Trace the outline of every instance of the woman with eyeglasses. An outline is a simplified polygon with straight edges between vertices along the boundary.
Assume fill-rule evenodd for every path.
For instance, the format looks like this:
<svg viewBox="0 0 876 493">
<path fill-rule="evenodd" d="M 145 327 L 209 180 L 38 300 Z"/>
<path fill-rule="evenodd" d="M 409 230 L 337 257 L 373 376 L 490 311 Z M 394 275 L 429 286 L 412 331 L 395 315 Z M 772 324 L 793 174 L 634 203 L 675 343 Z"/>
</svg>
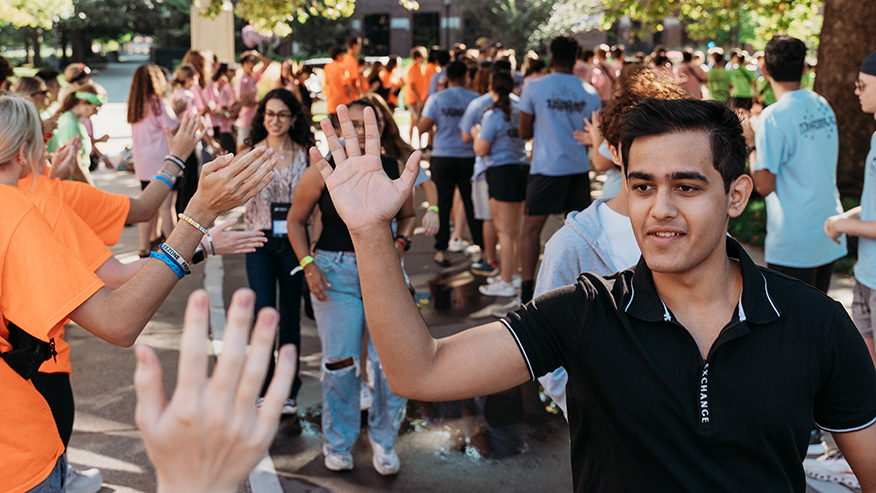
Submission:
<svg viewBox="0 0 876 493">
<path fill-rule="evenodd" d="M 267 239 L 265 244 L 246 256 L 246 270 L 250 287 L 256 294 L 256 313 L 264 307 L 276 307 L 279 285 L 279 345 L 290 344 L 300 347 L 300 310 L 303 275 L 290 273 L 299 263 L 287 236 L 286 217 L 300 179 L 309 164 L 307 149 L 316 143 L 309 124 L 304 116 L 300 102 L 290 91 L 281 88 L 270 91 L 261 101 L 251 123 L 251 131 L 245 142 L 246 150 L 258 146 L 264 146 L 273 150 L 277 161 L 274 180 L 245 205 L 245 226 L 248 231 L 263 231 Z M 302 383 L 296 371 L 294 383 L 283 410 L 284 414 L 297 415 L 297 395 Z M 272 356 L 267 377 L 260 394 L 263 398 L 273 376 L 274 361 Z"/>
<path fill-rule="evenodd" d="M 39 77 L 21 77 L 16 82 L 11 92 L 29 97 L 37 108 L 42 122 L 43 134 L 51 136 L 57 127 L 57 117 L 53 116 L 48 109 L 51 103 L 50 91 L 48 89 L 46 82 Z"/>
</svg>

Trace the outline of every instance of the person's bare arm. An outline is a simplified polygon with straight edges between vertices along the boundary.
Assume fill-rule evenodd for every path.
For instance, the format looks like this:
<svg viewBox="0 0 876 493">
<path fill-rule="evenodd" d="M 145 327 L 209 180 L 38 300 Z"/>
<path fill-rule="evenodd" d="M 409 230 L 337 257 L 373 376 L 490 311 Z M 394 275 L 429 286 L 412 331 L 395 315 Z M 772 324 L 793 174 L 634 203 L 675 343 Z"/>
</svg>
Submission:
<svg viewBox="0 0 876 493">
<path fill-rule="evenodd" d="M 839 244 L 839 237 L 844 234 L 866 238 L 876 238 L 876 221 L 865 221 L 860 219 L 861 206 L 858 206 L 841 214 L 830 217 L 825 221 L 824 226 L 825 234 Z"/>
<path fill-rule="evenodd" d="M 434 340 L 416 307 L 404 282 L 401 268 L 393 248 L 390 221 L 410 194 L 417 175 L 420 153 L 416 152 L 410 157 L 400 180 L 390 180 L 382 170 L 378 129 L 373 110 L 365 109 L 366 143 L 364 157 L 360 153 L 355 130 L 344 105 L 338 107 L 338 115 L 348 148 L 344 149 L 327 119 L 321 122 L 336 164 L 333 171 L 316 148 L 311 148 L 311 155 L 326 182 L 336 208 L 349 230 L 356 252 L 366 317 L 373 340 L 392 391 L 397 395 L 420 400 L 438 401 L 458 399 L 499 392 L 529 380 L 529 371 L 513 336 L 502 323 L 496 322 L 473 328 L 443 339 Z"/>
<path fill-rule="evenodd" d="M 833 433 L 832 435 L 841 451 L 851 467 L 860 484 L 862 493 L 868 493 L 876 492 L 876 426 L 872 425 L 859 431 L 844 433 Z"/>
<path fill-rule="evenodd" d="M 764 197 L 775 191 L 776 175 L 767 170 L 755 170 L 752 174 L 754 185 L 757 192 Z"/>
<path fill-rule="evenodd" d="M 534 133 L 534 115 L 529 114 L 525 112 L 521 111 L 520 116 L 518 129 L 520 138 L 526 140 L 532 138 Z"/>
<path fill-rule="evenodd" d="M 417 124 L 417 128 L 420 133 L 430 132 L 433 128 L 434 122 L 431 118 L 421 115 Z"/>
<path fill-rule="evenodd" d="M 307 221 L 318 202 L 325 185 L 322 177 L 319 172 L 314 166 L 310 166 L 304 172 L 296 189 L 292 205 L 287 215 L 288 238 L 298 260 L 312 254 L 307 234 Z M 306 282 L 311 292 L 318 300 L 323 301 L 327 300 L 328 296 L 325 290 L 325 286 L 330 285 L 322 270 L 312 261 L 303 268 Z"/>
<path fill-rule="evenodd" d="M 161 204 L 172 190 L 162 180 L 152 180 L 141 193 L 139 197 L 130 199 L 130 208 L 126 220 L 126 224 L 131 224 L 149 221 L 155 214 Z M 185 161 L 193 151 L 196 143 L 202 138 L 203 133 L 198 131 L 199 119 L 189 114 L 183 114 L 180 119 L 180 124 L 175 134 L 171 135 L 169 130 L 165 128 L 171 154 Z M 171 173 L 174 177 L 180 170 L 176 165 L 165 162 L 160 169 Z"/>
<path fill-rule="evenodd" d="M 108 259 L 95 271 L 95 275 L 104 283 L 107 289 L 116 290 L 132 278 L 148 261 L 148 259 L 139 259 L 130 263 L 124 264 L 113 256 Z"/>
<path fill-rule="evenodd" d="M 127 347 L 134 343 L 143 328 L 178 281 L 176 274 L 159 259 L 150 259 L 129 281 L 115 291 L 103 287 L 69 314 L 69 318 L 88 331 L 112 344 Z M 185 214 L 205 226 L 211 224 L 220 213 L 243 204 L 267 185 L 273 177 L 272 171 L 276 161 L 271 158 L 274 152 L 261 148 L 231 161 L 231 156 L 224 156 L 204 166 L 197 191 L 186 208 Z M 202 236 L 202 232 L 181 220 L 165 242 L 189 262 Z"/>
<path fill-rule="evenodd" d="M 489 154 L 491 147 L 491 142 L 480 138 L 477 138 L 474 142 L 474 150 L 477 155 L 481 157 L 487 156 Z"/>
<path fill-rule="evenodd" d="M 414 203 L 414 196 L 412 192 L 407 200 L 403 204 L 396 217 L 397 231 L 396 236 L 412 238 L 416 227 L 416 213 Z M 396 241 L 395 245 L 400 259 L 404 256 L 404 246 L 400 241 Z M 404 163 L 399 160 L 400 173 L 404 173 Z"/>
</svg>

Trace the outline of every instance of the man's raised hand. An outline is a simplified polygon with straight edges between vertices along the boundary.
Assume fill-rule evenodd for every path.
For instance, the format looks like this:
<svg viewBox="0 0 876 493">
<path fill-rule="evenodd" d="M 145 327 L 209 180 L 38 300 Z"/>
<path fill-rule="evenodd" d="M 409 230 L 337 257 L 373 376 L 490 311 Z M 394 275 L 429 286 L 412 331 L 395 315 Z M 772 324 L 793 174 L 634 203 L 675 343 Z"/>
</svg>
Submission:
<svg viewBox="0 0 876 493">
<path fill-rule="evenodd" d="M 334 171 L 316 147 L 310 149 L 311 157 L 322 174 L 336 210 L 352 235 L 358 230 L 378 226 L 388 226 L 412 191 L 418 172 L 421 152 L 417 151 L 410 156 L 399 180 L 391 180 L 384 171 L 380 157 L 381 145 L 377 121 L 372 108 L 364 108 L 365 130 L 365 155 L 361 154 L 357 132 L 350 118 L 346 106 L 340 105 L 337 110 L 344 141 L 342 145 L 328 119 L 322 121 L 321 126 L 327 138 L 335 166 Z"/>
</svg>

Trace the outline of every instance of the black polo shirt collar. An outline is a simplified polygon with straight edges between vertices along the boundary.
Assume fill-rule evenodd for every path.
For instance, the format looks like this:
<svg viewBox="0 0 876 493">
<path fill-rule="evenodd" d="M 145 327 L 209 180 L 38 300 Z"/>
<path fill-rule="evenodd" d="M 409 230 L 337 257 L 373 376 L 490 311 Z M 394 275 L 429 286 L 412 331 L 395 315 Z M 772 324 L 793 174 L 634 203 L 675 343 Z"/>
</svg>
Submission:
<svg viewBox="0 0 876 493">
<path fill-rule="evenodd" d="M 738 320 L 758 324 L 765 324 L 776 320 L 781 314 L 773 301 L 766 278 L 737 241 L 728 236 L 726 246 L 728 256 L 739 261 L 743 283 L 743 287 L 737 311 Z M 642 256 L 637 265 L 631 283 L 631 295 L 624 309 L 627 314 L 647 322 L 672 321 L 672 315 L 660 298 L 654 285 L 652 273 Z"/>
</svg>

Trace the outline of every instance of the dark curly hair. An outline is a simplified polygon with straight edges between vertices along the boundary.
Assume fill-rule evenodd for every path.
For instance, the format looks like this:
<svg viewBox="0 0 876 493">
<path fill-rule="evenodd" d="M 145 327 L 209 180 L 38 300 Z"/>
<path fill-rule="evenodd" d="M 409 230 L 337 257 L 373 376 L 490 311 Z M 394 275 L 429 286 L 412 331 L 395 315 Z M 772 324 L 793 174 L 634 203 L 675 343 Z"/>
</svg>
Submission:
<svg viewBox="0 0 876 493">
<path fill-rule="evenodd" d="M 245 139 L 245 145 L 251 147 L 265 139 L 268 133 L 264 125 L 264 115 L 267 102 L 273 99 L 280 99 L 289 109 L 295 122 L 290 126 L 288 134 L 292 141 L 305 147 L 315 146 L 315 139 L 300 102 L 288 89 L 279 88 L 268 92 L 258 105 L 256 113 L 252 119 L 250 136 Z"/>
</svg>

